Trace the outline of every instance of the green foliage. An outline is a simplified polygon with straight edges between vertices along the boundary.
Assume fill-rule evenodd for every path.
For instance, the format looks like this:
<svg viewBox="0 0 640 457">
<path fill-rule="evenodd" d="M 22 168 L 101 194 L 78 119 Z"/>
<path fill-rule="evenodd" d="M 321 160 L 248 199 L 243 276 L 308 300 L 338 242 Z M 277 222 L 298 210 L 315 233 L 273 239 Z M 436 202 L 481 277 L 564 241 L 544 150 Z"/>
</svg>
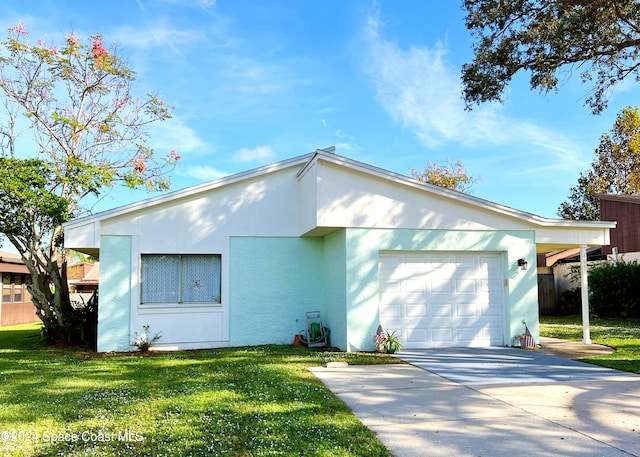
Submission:
<svg viewBox="0 0 640 457">
<path fill-rule="evenodd" d="M 612 132 L 602 134 L 599 147 L 595 150 L 596 158 L 592 163 L 590 170 L 581 173 L 578 179 L 578 184 L 570 189 L 570 195 L 568 200 L 562 203 L 558 210 L 558 215 L 566 219 L 581 220 L 600 220 L 600 207 L 597 194 L 640 194 L 640 116 L 638 106 L 624 108 L 617 116 Z"/>
<path fill-rule="evenodd" d="M 325 354 L 303 347 L 281 346 L 248 347 L 166 353 L 96 354 L 70 349 L 29 349 L 32 343 L 18 344 L 14 340 L 25 335 L 0 327 L 0 377 L 3 387 L 0 393 L 2 431 L 25 432 L 19 440 L 0 440 L 0 456 L 56 456 L 61 455 L 124 456 L 264 456 L 268 455 L 353 457 L 358 456 L 390 456 L 389 452 L 368 428 L 362 425 L 345 404 L 334 395 L 309 371 L 307 367 L 324 365 Z M 77 434 L 80 439 L 42 439 L 45 434 Z M 390 359 L 382 354 L 360 354 L 359 361 L 371 360 Z M 31 339 L 37 339 L 39 330 L 33 329 Z M 11 338 L 2 338 L 4 332 L 13 333 Z M 114 439 L 98 439 L 98 435 Z M 40 440 L 31 439 L 35 433 Z"/>
<path fill-rule="evenodd" d="M 52 343 L 74 345 L 96 350 L 97 344 L 98 304 L 98 296 L 97 292 L 83 305 L 69 306 L 64 313 L 64 319 L 60 323 L 55 314 L 50 314 L 44 317 L 43 322 L 42 334 L 47 342 Z"/>
<path fill-rule="evenodd" d="M 141 352 L 148 352 L 155 343 L 161 339 L 161 332 L 159 332 L 150 337 L 150 325 L 144 325 L 142 335 L 135 332 L 133 340 L 131 343 L 132 346 L 136 348 Z"/>
<path fill-rule="evenodd" d="M 393 353 L 398 352 L 404 348 L 402 343 L 398 334 L 398 330 L 394 330 L 393 332 L 389 333 L 385 333 L 384 338 L 381 338 L 377 345 L 378 349 L 382 352 L 387 353 Z"/>
<path fill-rule="evenodd" d="M 521 70 L 530 73 L 530 86 L 544 93 L 555 90 L 564 78 L 563 71 L 569 76 L 574 68 L 579 69 L 582 82 L 593 85 L 585 102 L 595 114 L 606 108 L 610 89 L 626 78 L 636 79 L 640 74 L 638 67 L 638 42 L 640 38 L 640 3 L 633 0 L 592 0 L 588 1 L 552 0 L 464 0 L 463 5 L 466 10 L 466 27 L 475 38 L 473 61 L 462 68 L 463 92 L 467 106 L 488 101 L 503 101 L 503 94 L 514 75 Z"/>
<path fill-rule="evenodd" d="M 148 144 L 147 125 L 171 118 L 171 108 L 156 95 L 137 96 L 133 93 L 135 74 L 118 54 L 115 47 L 106 48 L 100 35 L 91 36 L 84 42 L 74 33 L 67 35 L 60 47 L 52 41 L 30 39 L 24 24 L 9 28 L 9 34 L 0 47 L 0 93 L 2 112 L 0 116 L 0 236 L 9 241 L 21 255 L 31 273 L 32 283 L 29 288 L 38 315 L 45 325 L 45 335 L 55 343 L 86 341 L 86 329 L 77 326 L 86 321 L 89 310 L 77 310 L 70 304 L 66 276 L 66 260 L 63 248 L 62 223 L 87 212 L 83 200 L 90 195 L 98 196 L 102 191 L 116 185 L 145 188 L 154 191 L 168 189 L 170 182 L 167 175 L 176 165 L 180 158 L 173 149 L 165 155 L 156 153 Z"/>
<path fill-rule="evenodd" d="M 410 170 L 412 177 L 422 182 L 432 184 L 461 192 L 468 192 L 471 188 L 479 179 L 470 175 L 460 159 L 454 162 L 448 158 L 445 165 L 439 165 L 429 161 L 423 169 L 419 170 L 412 168 Z"/>
<path fill-rule="evenodd" d="M 563 316 L 579 314 L 581 313 L 582 305 L 582 300 L 581 293 L 582 289 L 580 287 L 567 290 L 560 293 L 557 311 L 555 314 L 558 315 Z"/>
<path fill-rule="evenodd" d="M 604 263 L 590 270 L 589 274 L 590 304 L 592 312 L 602 317 L 640 317 L 640 266 L 636 261 L 628 263 L 623 261 L 615 263 Z"/>
<path fill-rule="evenodd" d="M 26 242 L 37 237 L 36 230 L 41 229 L 51 230 L 68 220 L 68 201 L 49 190 L 49 183 L 54 173 L 46 162 L 36 159 L 21 159 L 0 157 L 0 233 L 13 236 L 21 239 Z"/>
</svg>

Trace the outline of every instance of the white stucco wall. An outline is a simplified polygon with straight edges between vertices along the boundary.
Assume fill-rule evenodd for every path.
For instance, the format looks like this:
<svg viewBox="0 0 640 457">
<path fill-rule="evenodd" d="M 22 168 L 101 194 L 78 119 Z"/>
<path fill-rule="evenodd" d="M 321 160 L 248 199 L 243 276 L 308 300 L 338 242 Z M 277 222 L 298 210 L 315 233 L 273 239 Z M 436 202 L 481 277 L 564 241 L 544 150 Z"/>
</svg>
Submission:
<svg viewBox="0 0 640 457">
<path fill-rule="evenodd" d="M 159 349 L 191 349 L 225 346 L 229 345 L 229 284 L 230 236 L 296 236 L 298 232 L 297 224 L 296 167 L 244 182 L 224 187 L 214 192 L 194 195 L 153 206 L 106 220 L 101 223 L 102 234 L 109 237 L 126 236 L 134 240 L 131 256 L 130 313 L 130 334 L 141 333 L 144 325 L 149 325 L 151 333 L 161 332 L 162 337 L 155 346 Z M 141 254 L 221 254 L 221 303 L 201 306 L 140 306 L 140 258 Z"/>
<path fill-rule="evenodd" d="M 316 170 L 317 192 L 315 202 L 317 206 L 317 225 L 327 227 L 409 228 L 443 230 L 534 230 L 536 243 L 541 244 L 599 245 L 608 244 L 608 229 L 597 224 L 577 224 L 573 221 L 553 221 L 483 201 L 461 193 L 444 191 L 440 188 L 430 191 L 428 186 L 414 184 L 403 178 L 391 179 L 387 177 L 349 169 L 337 164 L 328 162 L 318 162 L 315 166 Z"/>
</svg>

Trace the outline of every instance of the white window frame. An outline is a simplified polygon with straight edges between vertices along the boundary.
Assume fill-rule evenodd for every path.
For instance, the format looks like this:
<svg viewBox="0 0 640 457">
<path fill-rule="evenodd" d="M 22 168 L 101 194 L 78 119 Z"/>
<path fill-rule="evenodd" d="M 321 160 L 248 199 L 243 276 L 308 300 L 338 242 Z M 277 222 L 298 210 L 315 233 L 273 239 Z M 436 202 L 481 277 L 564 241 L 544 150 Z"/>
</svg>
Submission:
<svg viewBox="0 0 640 457">
<path fill-rule="evenodd" d="M 221 269 L 221 254 L 142 254 L 140 265 L 140 306 L 145 307 L 182 306 L 180 307 L 203 306 L 219 306 L 221 303 L 222 276 Z M 175 282 L 175 299 L 167 295 L 155 300 L 146 292 L 145 287 L 152 280 L 144 277 L 150 273 L 145 273 L 145 259 L 159 259 L 165 256 L 169 262 L 177 262 L 177 277 L 171 278 L 162 278 L 164 282 Z M 195 287 L 203 287 L 202 282 L 211 280 L 204 287 L 208 287 L 212 289 L 211 300 L 193 300 L 185 301 L 185 297 L 189 295 L 187 281 L 191 282 L 186 276 L 189 267 L 188 263 L 190 259 L 196 258 L 200 260 L 208 258 L 214 262 L 213 268 L 215 277 L 211 278 L 202 277 L 192 278 Z"/>
</svg>

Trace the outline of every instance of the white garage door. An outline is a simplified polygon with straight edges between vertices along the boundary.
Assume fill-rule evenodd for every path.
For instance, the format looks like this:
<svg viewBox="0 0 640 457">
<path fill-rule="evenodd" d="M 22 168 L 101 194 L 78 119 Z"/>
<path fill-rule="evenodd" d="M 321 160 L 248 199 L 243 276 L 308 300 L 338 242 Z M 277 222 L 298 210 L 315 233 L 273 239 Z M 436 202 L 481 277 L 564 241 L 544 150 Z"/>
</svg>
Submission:
<svg viewBox="0 0 640 457">
<path fill-rule="evenodd" d="M 503 295 L 504 276 L 500 254 L 436 253 L 409 253 L 381 253 L 379 271 L 380 289 L 380 323 L 386 331 L 399 330 L 405 348 L 491 346 L 503 345 L 504 300 Z"/>
</svg>

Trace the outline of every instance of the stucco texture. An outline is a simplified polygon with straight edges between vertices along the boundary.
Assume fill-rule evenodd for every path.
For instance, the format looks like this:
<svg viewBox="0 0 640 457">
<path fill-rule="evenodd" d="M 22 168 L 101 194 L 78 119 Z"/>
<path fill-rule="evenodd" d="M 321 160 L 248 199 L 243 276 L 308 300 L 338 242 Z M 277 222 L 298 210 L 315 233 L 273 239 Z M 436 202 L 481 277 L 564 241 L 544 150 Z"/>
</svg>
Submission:
<svg viewBox="0 0 640 457">
<path fill-rule="evenodd" d="M 252 345 L 269 343 L 292 344 L 295 335 L 306 327 L 305 313 L 309 311 L 321 311 L 325 326 L 331 326 L 331 320 L 326 316 L 323 262 L 323 240 L 319 238 L 310 239 L 279 237 L 230 237 L 229 277 L 230 289 L 229 296 L 230 318 L 229 345 L 234 346 Z"/>
<path fill-rule="evenodd" d="M 519 258 L 535 259 L 534 233 L 530 231 L 460 231 L 393 229 L 340 229 L 324 237 L 304 238 L 232 237 L 230 252 L 230 346 L 270 343 L 291 343 L 295 334 L 305 327 L 305 312 L 320 310 L 325 325 L 331 329 L 331 344 L 347 351 L 374 350 L 373 337 L 379 323 L 379 287 L 378 266 L 381 251 L 468 252 L 488 252 L 502 254 L 505 283 L 504 341 L 506 345 L 512 344 L 513 338 L 523 330 L 522 319 L 526 319 L 533 334 L 538 336 L 537 281 L 535 269 L 522 270 L 516 265 Z"/>
<path fill-rule="evenodd" d="M 346 238 L 347 292 L 347 318 L 348 350 L 373 350 L 373 339 L 379 320 L 379 292 L 378 269 L 380 251 L 477 252 L 502 253 L 505 278 L 505 344 L 510 345 L 514 336 L 523 332 L 522 319 L 526 319 L 533 334 L 538 336 L 537 280 L 535 268 L 523 271 L 517 268 L 517 259 L 522 257 L 530 259 L 530 263 L 535 263 L 535 244 L 533 231 L 460 231 L 438 230 L 386 229 L 348 229 Z"/>
<path fill-rule="evenodd" d="M 97 347 L 98 352 L 127 351 L 131 350 L 130 318 L 131 314 L 131 275 L 132 241 L 130 236 L 101 236 L 101 256 L 100 293 L 98 311 L 98 324 Z"/>
</svg>

